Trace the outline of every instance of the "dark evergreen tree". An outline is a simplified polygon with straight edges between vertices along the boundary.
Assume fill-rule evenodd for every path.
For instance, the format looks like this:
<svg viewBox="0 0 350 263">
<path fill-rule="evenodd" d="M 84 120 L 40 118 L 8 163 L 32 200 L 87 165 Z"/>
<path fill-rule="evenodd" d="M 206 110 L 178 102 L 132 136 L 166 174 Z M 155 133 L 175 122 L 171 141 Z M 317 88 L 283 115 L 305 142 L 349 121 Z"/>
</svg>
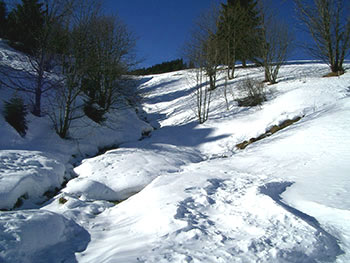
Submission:
<svg viewBox="0 0 350 263">
<path fill-rule="evenodd" d="M 246 16 L 243 20 L 243 32 L 241 44 L 238 48 L 238 59 L 242 62 L 243 66 L 246 66 L 246 61 L 251 59 L 259 55 L 258 49 L 258 45 L 260 38 L 260 32 L 259 28 L 261 27 L 262 22 L 259 9 L 258 8 L 258 4 L 256 0 L 232 0 L 230 2 L 239 1 L 240 7 L 244 10 L 243 14 Z"/>
<path fill-rule="evenodd" d="M 8 29 L 7 36 L 11 43 L 17 48 L 25 52 L 30 53 L 37 48 L 40 44 L 40 37 L 43 30 L 44 24 L 44 17 L 45 12 L 43 9 L 43 4 L 36 0 L 22 0 L 22 4 L 17 4 L 15 8 L 9 13 L 8 18 Z"/>
<path fill-rule="evenodd" d="M 131 74 L 140 75 L 159 74 L 163 73 L 176 71 L 185 69 L 187 68 L 186 63 L 183 62 L 183 59 L 177 59 L 175 60 L 170 61 L 166 62 L 162 62 L 164 63 L 154 65 L 148 68 L 143 68 L 132 71 Z"/>
<path fill-rule="evenodd" d="M 6 5 L 4 1 L 0 1 L 0 38 L 6 37 L 5 36 L 6 29 L 7 23 L 7 14 Z"/>
<path fill-rule="evenodd" d="M 232 69 L 231 76 L 229 73 L 229 78 L 234 78 L 234 67 L 236 60 L 240 60 L 245 67 L 246 61 L 251 59 L 257 55 L 257 45 L 259 37 L 259 27 L 262 23 L 260 18 L 256 0 L 228 0 L 227 4 L 222 4 L 222 7 L 220 19 L 218 27 L 218 32 L 219 38 L 223 47 L 222 53 L 224 54 L 222 61 Z"/>
<path fill-rule="evenodd" d="M 241 6 L 239 1 L 237 1 L 233 3 L 222 4 L 221 14 L 219 18 L 218 28 L 217 33 L 218 38 L 220 42 L 221 52 L 221 63 L 226 64 L 228 67 L 227 74 L 228 72 L 228 78 L 230 79 L 234 78 L 234 74 L 235 66 L 237 60 L 239 47 L 243 45 L 241 43 L 243 39 L 245 21 L 244 20 L 248 17 L 245 15 L 245 11 Z"/>
<path fill-rule="evenodd" d="M 9 101 L 4 103 L 3 115 L 6 121 L 17 130 L 18 133 L 23 137 L 25 136 L 27 129 L 26 115 L 27 113 L 26 107 L 22 99 L 22 98 L 15 96 Z"/>
</svg>

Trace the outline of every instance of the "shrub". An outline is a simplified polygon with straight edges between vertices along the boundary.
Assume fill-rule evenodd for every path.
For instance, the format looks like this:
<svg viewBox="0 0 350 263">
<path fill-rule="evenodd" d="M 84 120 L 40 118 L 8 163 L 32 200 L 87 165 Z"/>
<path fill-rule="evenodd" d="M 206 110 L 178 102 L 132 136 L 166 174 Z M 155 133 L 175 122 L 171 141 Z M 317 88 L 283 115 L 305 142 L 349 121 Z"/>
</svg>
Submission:
<svg viewBox="0 0 350 263">
<path fill-rule="evenodd" d="M 23 204 L 25 199 L 26 201 L 28 198 L 28 194 L 23 194 L 25 195 L 20 196 L 17 200 L 13 208 L 15 208 L 13 209 L 20 208 Z"/>
<path fill-rule="evenodd" d="M 241 83 L 238 88 L 245 95 L 241 98 L 235 100 L 238 102 L 238 106 L 242 106 L 249 107 L 260 105 L 265 101 L 266 101 L 266 92 L 264 83 L 258 81 L 250 78 L 248 78 L 241 82 Z"/>
<path fill-rule="evenodd" d="M 95 122 L 99 124 L 100 124 L 105 121 L 105 116 L 104 118 L 105 110 L 98 106 L 97 104 L 89 102 L 86 102 L 84 106 L 84 111 L 85 115 Z"/>
<path fill-rule="evenodd" d="M 58 201 L 60 205 L 61 203 L 62 205 L 66 203 L 68 200 L 63 197 L 60 197 Z"/>
<path fill-rule="evenodd" d="M 26 118 L 27 110 L 21 97 L 13 97 L 9 102 L 5 102 L 4 106 L 3 115 L 6 121 L 23 137 L 25 136 L 27 129 L 27 125 Z"/>
</svg>

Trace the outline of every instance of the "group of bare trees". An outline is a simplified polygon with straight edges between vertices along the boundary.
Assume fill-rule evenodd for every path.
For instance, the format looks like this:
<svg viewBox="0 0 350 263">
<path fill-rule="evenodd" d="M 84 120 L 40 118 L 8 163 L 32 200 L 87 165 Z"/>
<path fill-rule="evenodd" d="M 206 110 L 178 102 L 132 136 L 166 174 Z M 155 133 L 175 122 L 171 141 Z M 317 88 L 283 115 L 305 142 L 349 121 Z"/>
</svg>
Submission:
<svg viewBox="0 0 350 263">
<path fill-rule="evenodd" d="M 0 85 L 27 94 L 32 102 L 30 109 L 35 116 L 49 115 L 58 134 L 63 138 L 67 138 L 71 123 L 85 114 L 97 122 L 103 121 L 103 116 L 118 99 L 119 91 L 118 81 L 134 61 L 133 52 L 135 41 L 125 25 L 116 16 L 108 16 L 101 12 L 102 0 L 23 0 L 9 14 L 6 22 L 4 1 L 0 1 L 0 18 L 2 22 L 0 34 L 15 37 L 11 43 L 24 51 L 29 67 L 10 69 L 8 65 L 0 65 Z M 276 83 L 281 65 L 285 62 L 293 46 L 293 36 L 290 32 L 290 27 L 278 18 L 270 0 L 228 0 L 226 4 L 212 8 L 200 17 L 192 33 L 192 37 L 185 47 L 185 55 L 191 64 L 196 67 L 195 81 L 196 113 L 201 124 L 208 119 L 212 91 L 216 89 L 220 65 L 227 70 L 226 80 L 235 78 L 235 69 L 237 61 L 241 62 L 243 67 L 249 62 L 261 67 L 265 73 L 265 81 L 272 84 Z M 350 31 L 349 0 L 294 0 L 299 18 L 314 40 L 314 45 L 308 43 L 307 50 L 315 57 L 321 59 L 329 65 L 332 72 L 339 74 L 344 72 L 343 62 L 350 52 Z M 18 27 L 13 26 L 19 21 Z M 22 29 L 21 34 L 15 34 Z"/>
<path fill-rule="evenodd" d="M 219 41 L 217 35 L 217 19 L 220 11 L 216 8 L 213 9 L 202 14 L 198 20 L 195 28 L 193 29 L 190 41 L 185 45 L 184 49 L 185 55 L 190 62 L 195 66 L 195 94 L 194 94 L 196 102 L 196 114 L 200 123 L 204 123 L 208 118 L 211 99 L 211 91 L 215 90 L 216 86 L 217 74 L 218 67 L 220 64 L 220 50 Z"/>
<path fill-rule="evenodd" d="M 278 74 L 281 67 L 286 61 L 294 46 L 295 39 L 290 30 L 291 26 L 282 21 L 277 15 L 278 11 L 273 8 L 272 1 L 266 0 L 228 0 L 227 4 L 223 4 L 218 8 L 211 8 L 210 12 L 204 13 L 197 23 L 190 40 L 185 46 L 185 55 L 189 61 L 195 64 L 197 72 L 195 90 L 197 109 L 197 116 L 201 124 L 208 119 L 211 95 L 211 91 L 216 88 L 217 71 L 220 65 L 226 66 L 227 74 L 226 80 L 235 78 L 235 64 L 239 60 L 244 68 L 248 61 L 262 68 L 265 73 L 265 82 L 272 84 L 277 83 Z M 308 31 L 314 40 L 314 44 L 308 43 L 306 48 L 312 56 L 322 60 L 329 65 L 332 72 L 339 74 L 344 73 L 343 62 L 349 56 L 350 46 L 350 29 L 349 2 L 345 0 L 294 0 L 299 20 L 304 27 Z"/>
<path fill-rule="evenodd" d="M 276 12 L 267 1 L 263 2 L 259 2 L 261 24 L 258 33 L 260 36 L 261 41 L 258 42 L 258 53 L 251 58 L 253 62 L 264 69 L 265 77 L 264 81 L 273 84 L 277 83 L 277 79 L 280 68 L 286 61 L 288 57 L 291 53 L 294 46 L 294 36 L 291 32 L 287 24 L 276 16 Z"/>
<path fill-rule="evenodd" d="M 134 39 L 123 22 L 114 16 L 100 15 L 100 1 L 85 1 L 81 0 L 78 7 L 78 11 L 73 14 L 66 28 L 66 48 L 60 57 L 61 75 L 64 79 L 57 91 L 55 101 L 57 105 L 50 115 L 54 123 L 56 130 L 61 137 L 66 137 L 71 122 L 83 115 L 87 115 L 92 119 L 97 122 L 104 120 L 103 115 L 110 110 L 111 106 L 116 102 L 119 95 L 120 95 L 118 81 L 134 61 L 133 54 L 133 49 L 135 45 Z M 85 95 L 84 112 L 81 111 L 81 103 L 77 103 L 77 98 L 81 95 Z"/>
<path fill-rule="evenodd" d="M 0 72 L 1 76 L 0 81 L 3 86 L 19 91 L 25 92 L 29 95 L 33 93 L 32 113 L 37 116 L 49 115 L 57 132 L 63 139 L 69 136 L 69 129 L 72 122 L 84 115 L 84 106 L 95 109 L 95 111 L 88 111 L 96 122 L 102 119 L 102 115 L 110 110 L 111 105 L 115 103 L 119 93 L 118 88 L 118 81 L 134 61 L 133 52 L 135 45 L 135 40 L 124 23 L 115 16 L 109 16 L 102 13 L 102 2 L 98 0 L 44 0 L 39 7 L 43 17 L 43 23 L 38 31 L 33 31 L 31 36 L 37 44 L 24 54 L 31 66 L 17 69 L 19 74 L 15 73 L 14 69 L 9 70 L 2 66 Z M 23 9 L 24 4 L 16 6 Z M 96 112 L 101 116 L 95 117 Z"/>
<path fill-rule="evenodd" d="M 192 37 L 185 47 L 185 56 L 196 65 L 196 71 L 195 93 L 197 108 L 196 114 L 200 123 L 204 122 L 208 119 L 211 96 L 211 92 L 216 88 L 217 77 L 219 65 L 225 65 L 227 69 L 227 79 L 231 79 L 235 78 L 235 68 L 237 61 L 241 61 L 243 66 L 249 61 L 261 66 L 265 71 L 265 80 L 272 84 L 276 82 L 279 69 L 286 59 L 291 50 L 292 38 L 287 26 L 277 23 L 273 20 L 274 16 L 270 11 L 266 4 L 260 1 L 250 1 L 230 0 L 226 4 L 222 4 L 220 8 L 211 8 L 211 10 L 201 16 L 192 34 Z"/>
</svg>

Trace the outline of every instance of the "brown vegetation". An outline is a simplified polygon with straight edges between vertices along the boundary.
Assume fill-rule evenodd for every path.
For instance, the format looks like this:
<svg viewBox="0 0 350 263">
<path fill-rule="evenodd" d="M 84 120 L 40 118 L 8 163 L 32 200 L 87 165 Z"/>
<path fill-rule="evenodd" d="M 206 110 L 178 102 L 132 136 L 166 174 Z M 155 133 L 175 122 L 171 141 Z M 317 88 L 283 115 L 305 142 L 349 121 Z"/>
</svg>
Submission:
<svg viewBox="0 0 350 263">
<path fill-rule="evenodd" d="M 275 125 L 270 128 L 263 134 L 255 138 L 251 138 L 249 141 L 245 141 L 236 145 L 237 148 L 242 150 L 244 149 L 249 145 L 255 142 L 263 139 L 270 136 L 275 133 L 297 122 L 304 116 L 300 117 L 300 116 L 293 119 L 286 120 L 281 123 L 282 124 L 276 125 Z"/>
<path fill-rule="evenodd" d="M 342 71 L 337 71 L 339 72 L 331 72 L 323 76 L 323 77 L 327 78 L 328 77 L 338 77 L 344 74 L 346 72 Z"/>
</svg>

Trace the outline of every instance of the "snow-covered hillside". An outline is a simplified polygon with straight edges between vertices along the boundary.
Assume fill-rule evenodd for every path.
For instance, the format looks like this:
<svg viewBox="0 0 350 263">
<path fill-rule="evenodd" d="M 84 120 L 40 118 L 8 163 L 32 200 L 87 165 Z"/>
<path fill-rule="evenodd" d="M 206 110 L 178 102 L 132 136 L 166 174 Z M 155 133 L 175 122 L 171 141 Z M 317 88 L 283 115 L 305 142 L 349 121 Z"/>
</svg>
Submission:
<svg viewBox="0 0 350 263">
<path fill-rule="evenodd" d="M 150 130 L 148 126 L 131 113 L 120 112 L 123 122 L 114 121 L 112 125 L 120 125 L 117 133 L 103 133 L 96 127 L 96 137 L 87 137 L 79 142 L 80 152 L 89 154 L 103 142 L 104 146 L 124 142 L 116 149 L 99 156 L 85 160 L 73 170 L 80 176 L 69 181 L 66 187 L 48 202 L 38 205 L 41 193 L 30 181 L 44 188 L 44 183 L 51 180 L 53 188 L 61 183 L 72 154 L 78 154 L 76 142 L 63 141 L 52 134 L 48 120 L 31 117 L 31 123 L 42 123 L 29 128 L 33 133 L 22 140 L 0 116 L 1 137 L 0 166 L 0 202 L 10 207 L 14 201 L 10 201 L 12 185 L 21 185 L 21 196 L 29 198 L 20 209 L 8 212 L 0 212 L 0 262 L 350 262 L 350 250 L 350 73 L 331 78 L 321 78 L 329 71 L 326 66 L 316 63 L 293 63 L 282 68 L 278 84 L 268 87 L 268 100 L 261 107 L 241 108 L 231 97 L 238 97 L 237 84 L 248 76 L 263 79 L 263 72 L 257 68 L 237 69 L 237 78 L 229 82 L 230 106 L 227 111 L 223 94 L 224 72 L 219 78 L 219 87 L 214 91 L 209 120 L 200 126 L 194 115 L 193 87 L 194 73 L 188 70 L 152 76 L 140 77 L 140 91 L 144 98 L 142 105 L 149 123 L 157 129 L 141 141 L 134 131 Z M 235 148 L 238 143 L 263 134 L 273 126 L 296 117 L 302 117 L 300 121 L 242 150 Z M 21 184 L 20 175 L 27 181 Z"/>
<path fill-rule="evenodd" d="M 136 141 L 141 138 L 143 133 L 150 132 L 153 128 L 147 123 L 139 118 L 134 107 L 127 107 L 123 105 L 122 109 L 111 110 L 106 117 L 109 121 L 101 125 L 96 123 L 87 117 L 81 118 L 73 122 L 70 129 L 70 140 L 62 140 L 54 131 L 53 124 L 48 115 L 39 118 L 29 113 L 26 118 L 28 130 L 24 138 L 19 135 L 14 128 L 7 123 L 3 115 L 4 104 L 14 96 L 20 96 L 28 105 L 33 99 L 33 94 L 11 89 L 0 85 L 1 98 L 0 103 L 0 183 L 0 209 L 11 209 L 19 202 L 25 202 L 24 207 L 30 207 L 47 199 L 43 194 L 56 191 L 54 189 L 60 188 L 62 183 L 72 178 L 72 164 L 78 162 L 84 157 L 96 155 L 100 150 L 131 141 Z M 6 45 L 5 41 L 0 39 L 0 76 L 4 82 L 11 83 L 11 77 L 15 77 L 22 71 L 30 72 L 31 65 L 26 56 Z M 19 82 L 29 87 L 33 86 L 33 79 L 27 76 Z M 49 107 L 50 101 L 44 95 L 42 103 L 45 110 Z"/>
</svg>

